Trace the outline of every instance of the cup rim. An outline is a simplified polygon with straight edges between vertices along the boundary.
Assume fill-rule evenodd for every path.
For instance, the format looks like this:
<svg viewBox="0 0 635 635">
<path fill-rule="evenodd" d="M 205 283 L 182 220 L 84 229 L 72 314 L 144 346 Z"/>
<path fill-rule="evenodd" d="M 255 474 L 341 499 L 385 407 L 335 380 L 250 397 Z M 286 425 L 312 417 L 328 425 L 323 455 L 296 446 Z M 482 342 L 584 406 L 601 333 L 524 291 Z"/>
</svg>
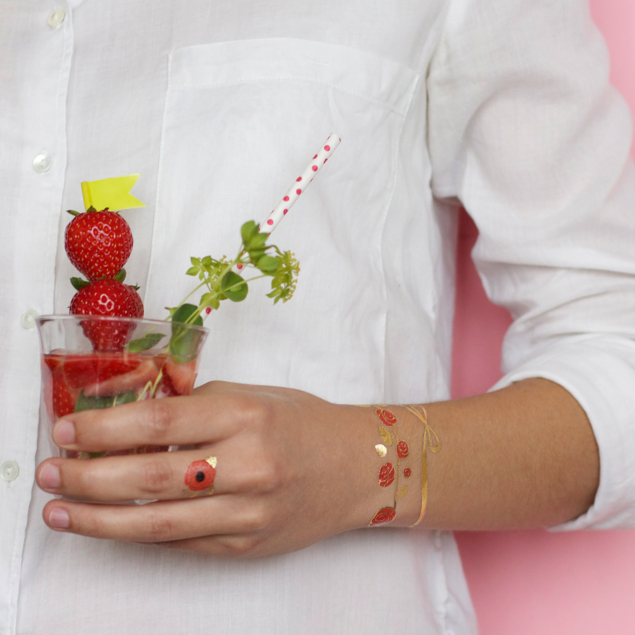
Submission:
<svg viewBox="0 0 635 635">
<path fill-rule="evenodd" d="M 144 324 L 168 327 L 176 325 L 204 333 L 209 333 L 209 329 L 204 326 L 192 324 L 187 324 L 183 322 L 174 322 L 166 320 L 161 320 L 142 318 L 92 315 L 67 314 L 49 314 L 45 315 L 41 315 L 35 318 L 38 328 L 46 322 L 57 321 L 94 321 L 117 322 L 125 321 L 140 324 Z"/>
</svg>

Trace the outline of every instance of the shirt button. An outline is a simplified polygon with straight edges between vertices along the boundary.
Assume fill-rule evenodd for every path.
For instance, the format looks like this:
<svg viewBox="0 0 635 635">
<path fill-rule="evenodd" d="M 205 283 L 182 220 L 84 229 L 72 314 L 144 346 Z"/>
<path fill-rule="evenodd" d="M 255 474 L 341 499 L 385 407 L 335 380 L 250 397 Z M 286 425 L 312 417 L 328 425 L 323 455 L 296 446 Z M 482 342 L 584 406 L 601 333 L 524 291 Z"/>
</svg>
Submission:
<svg viewBox="0 0 635 635">
<path fill-rule="evenodd" d="M 19 472 L 19 468 L 18 464 L 14 461 L 5 461 L 0 468 L 0 477 L 4 480 L 8 482 L 15 480 L 18 476 Z"/>
<path fill-rule="evenodd" d="M 25 329 L 33 329 L 36 325 L 35 320 L 40 314 L 34 309 L 29 309 L 23 313 L 21 317 L 21 326 Z"/>
<path fill-rule="evenodd" d="M 33 168 L 36 172 L 41 173 L 45 173 L 50 169 L 52 164 L 52 158 L 48 153 L 44 152 L 36 156 L 33 162 Z"/>
<path fill-rule="evenodd" d="M 50 27 L 54 29 L 60 25 L 64 21 L 65 17 L 65 12 L 61 9 L 56 9 L 51 12 L 48 18 L 47 22 Z"/>
</svg>

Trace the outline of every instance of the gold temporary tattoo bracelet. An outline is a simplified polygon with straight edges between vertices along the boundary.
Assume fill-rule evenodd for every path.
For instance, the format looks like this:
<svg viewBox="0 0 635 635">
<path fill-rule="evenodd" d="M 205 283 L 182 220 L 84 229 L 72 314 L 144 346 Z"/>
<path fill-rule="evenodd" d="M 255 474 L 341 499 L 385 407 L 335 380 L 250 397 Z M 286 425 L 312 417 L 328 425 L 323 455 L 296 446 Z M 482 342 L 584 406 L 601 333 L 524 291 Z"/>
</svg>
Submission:
<svg viewBox="0 0 635 635">
<path fill-rule="evenodd" d="M 388 487 L 395 482 L 395 492 L 392 507 L 383 507 L 376 513 L 370 522 L 369 526 L 389 523 L 395 519 L 397 510 L 397 504 L 408 492 L 408 484 L 399 488 L 399 480 L 401 472 L 401 461 L 409 456 L 409 448 L 407 443 L 399 438 L 396 426 L 397 418 L 392 411 L 388 410 L 383 406 L 375 406 L 375 413 L 380 420 L 379 433 L 383 443 L 375 445 L 375 450 L 380 458 L 386 458 L 389 452 L 389 448 L 394 448 L 397 456 L 396 461 L 396 466 L 390 461 L 382 465 L 379 471 L 379 486 Z M 411 468 L 406 468 L 403 472 L 404 478 L 409 478 L 411 474 Z"/>
<path fill-rule="evenodd" d="M 422 458 L 421 469 L 421 495 L 422 499 L 420 515 L 418 519 L 411 527 L 417 526 L 422 520 L 426 512 L 428 495 L 428 479 L 427 456 L 428 447 L 432 453 L 437 453 L 441 448 L 440 441 L 436 432 L 432 429 L 428 423 L 427 413 L 425 409 L 422 405 L 406 405 L 405 408 L 418 419 L 420 420 L 424 427 L 423 436 Z"/>
</svg>

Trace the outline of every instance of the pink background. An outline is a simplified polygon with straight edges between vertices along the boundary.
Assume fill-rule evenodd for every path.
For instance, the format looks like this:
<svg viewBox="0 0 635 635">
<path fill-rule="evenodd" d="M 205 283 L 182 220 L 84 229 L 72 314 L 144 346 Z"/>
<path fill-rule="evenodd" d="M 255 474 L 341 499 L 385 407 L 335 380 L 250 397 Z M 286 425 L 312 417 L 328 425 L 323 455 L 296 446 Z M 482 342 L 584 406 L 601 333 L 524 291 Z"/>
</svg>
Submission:
<svg viewBox="0 0 635 635">
<path fill-rule="evenodd" d="M 545 531 L 458 533 L 457 537 L 479 622 L 481 635 L 564 635 L 635 634 L 635 532 L 586 532 L 550 534 Z M 460 226 L 453 385 L 453 397 L 462 397 L 484 392 L 500 377 L 499 364 L 502 339 L 510 320 L 506 311 L 491 305 L 485 296 L 469 255 L 477 231 L 465 213 Z M 591 0 L 593 17 L 606 38 L 611 56 L 611 79 L 635 111 L 635 0 Z"/>
</svg>

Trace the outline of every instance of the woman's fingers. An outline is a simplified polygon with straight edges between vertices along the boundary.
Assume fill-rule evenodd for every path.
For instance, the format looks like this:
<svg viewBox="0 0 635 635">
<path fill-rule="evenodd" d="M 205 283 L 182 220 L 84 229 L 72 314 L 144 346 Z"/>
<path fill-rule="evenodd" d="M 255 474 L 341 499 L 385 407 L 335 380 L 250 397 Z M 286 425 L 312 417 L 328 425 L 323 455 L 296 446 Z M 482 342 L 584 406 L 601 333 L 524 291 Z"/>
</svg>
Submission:
<svg viewBox="0 0 635 635">
<path fill-rule="evenodd" d="M 250 450 L 248 446 L 235 452 L 231 450 L 231 444 L 222 444 L 213 448 L 83 460 L 73 459 L 48 459 L 39 466 L 36 475 L 37 484 L 45 491 L 73 499 L 91 502 L 117 502 L 135 500 L 167 500 L 245 492 L 261 494 L 271 490 L 273 486 L 273 470 L 263 457 Z"/>
<path fill-rule="evenodd" d="M 200 395 L 149 400 L 100 410 L 89 410 L 69 415 L 57 421 L 53 429 L 53 439 L 59 446 L 69 450 L 95 452 L 129 449 L 146 445 L 182 445 L 217 442 L 239 433 L 244 426 L 266 419 L 269 413 L 262 403 L 248 393 L 235 392 L 212 395 Z"/>
<path fill-rule="evenodd" d="M 44 521 L 53 529 L 91 537 L 146 543 L 163 543 L 217 535 L 243 535 L 257 533 L 267 525 L 264 507 L 255 497 L 248 505 L 238 496 L 219 496 L 205 499 L 157 502 L 141 506 L 113 505 L 99 505 L 57 500 L 49 502 L 43 510 Z"/>
</svg>

